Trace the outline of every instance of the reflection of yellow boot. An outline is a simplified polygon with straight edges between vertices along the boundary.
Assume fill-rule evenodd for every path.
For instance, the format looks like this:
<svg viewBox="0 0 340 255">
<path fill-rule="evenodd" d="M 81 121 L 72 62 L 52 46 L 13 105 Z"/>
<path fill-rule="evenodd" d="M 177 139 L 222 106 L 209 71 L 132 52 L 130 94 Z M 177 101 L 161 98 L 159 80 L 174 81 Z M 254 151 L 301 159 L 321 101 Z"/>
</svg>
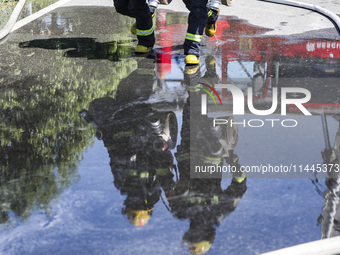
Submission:
<svg viewBox="0 0 340 255">
<path fill-rule="evenodd" d="M 152 51 L 152 47 L 148 47 L 141 45 L 137 45 L 135 48 L 135 53 L 148 53 L 151 49 Z"/>
<path fill-rule="evenodd" d="M 216 59 L 212 56 L 207 56 L 205 60 L 207 70 L 208 68 L 209 70 L 207 71 L 211 71 L 216 72 Z"/>
<path fill-rule="evenodd" d="M 189 54 L 189 56 L 188 54 L 185 58 L 185 63 L 188 65 L 194 65 L 199 64 L 199 58 L 197 56 Z"/>
</svg>

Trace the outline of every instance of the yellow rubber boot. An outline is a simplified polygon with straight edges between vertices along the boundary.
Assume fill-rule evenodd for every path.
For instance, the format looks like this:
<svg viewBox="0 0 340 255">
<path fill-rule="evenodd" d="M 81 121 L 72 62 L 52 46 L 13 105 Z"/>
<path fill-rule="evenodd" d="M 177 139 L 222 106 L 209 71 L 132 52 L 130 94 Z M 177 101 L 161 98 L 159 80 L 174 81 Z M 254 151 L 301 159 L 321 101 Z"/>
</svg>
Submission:
<svg viewBox="0 0 340 255">
<path fill-rule="evenodd" d="M 189 56 L 188 54 L 185 58 L 185 63 L 188 65 L 192 65 L 199 64 L 199 58 L 197 56 L 189 54 Z"/>
<path fill-rule="evenodd" d="M 205 34 L 209 37 L 213 37 L 215 35 L 216 31 L 216 22 L 212 24 L 207 24 L 205 28 Z"/>
<path fill-rule="evenodd" d="M 133 35 L 136 35 L 137 34 L 137 30 L 136 23 L 135 23 L 131 26 L 130 30 Z"/>
<path fill-rule="evenodd" d="M 219 13 L 219 10 L 211 9 L 210 9 L 208 13 L 208 15 L 210 18 L 213 17 L 215 18 L 212 20 L 216 20 L 214 23 L 207 24 L 205 28 L 205 34 L 209 37 L 213 37 L 215 35 L 217 26 L 217 20 Z"/>
</svg>

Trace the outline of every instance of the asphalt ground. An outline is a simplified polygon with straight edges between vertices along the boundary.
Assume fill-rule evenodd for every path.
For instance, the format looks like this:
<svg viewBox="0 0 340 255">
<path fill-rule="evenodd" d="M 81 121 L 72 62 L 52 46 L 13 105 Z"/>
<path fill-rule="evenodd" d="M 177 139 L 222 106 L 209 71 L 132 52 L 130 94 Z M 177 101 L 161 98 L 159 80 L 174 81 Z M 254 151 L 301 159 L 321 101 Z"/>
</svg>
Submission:
<svg viewBox="0 0 340 255">
<path fill-rule="evenodd" d="M 258 0 L 234 0 L 232 6 L 221 5 L 220 10 L 220 15 L 231 16 L 248 21 L 252 25 L 272 29 L 265 34 L 268 35 L 290 36 L 295 35 L 306 38 L 320 38 L 339 39 L 340 35 L 335 25 L 330 19 L 319 13 L 310 10 Z M 106 6 L 110 8 L 114 8 L 112 0 L 98 0 L 94 1 L 84 0 L 76 0 L 72 1 L 62 0 L 55 4 L 55 7 L 48 8 L 40 13 L 34 14 L 27 18 L 18 22 L 14 28 L 15 30 L 49 11 L 53 8 L 75 6 Z M 326 0 L 321 1 L 313 0 L 304 0 L 299 2 L 308 4 L 317 5 L 330 11 L 339 16 L 340 12 L 340 1 Z M 159 5 L 159 8 L 164 9 L 181 12 L 188 12 L 182 0 L 174 0 L 168 5 Z"/>
<path fill-rule="evenodd" d="M 253 25 L 268 28 L 273 30 L 266 33 L 268 35 L 279 35 L 286 36 L 306 33 L 304 37 L 324 37 L 332 39 L 338 39 L 340 36 L 333 23 L 326 17 L 320 14 L 310 10 L 268 2 L 257 0 L 234 0 L 233 5 L 231 6 L 221 5 L 220 11 L 220 15 L 231 16 L 236 16 L 237 18 L 246 20 Z M 315 0 L 303 0 L 298 2 L 309 4 L 317 5 L 330 11 L 336 14 L 340 14 L 340 1 L 326 0 L 321 1 Z M 113 6 L 113 1 L 111 0 L 90 1 L 86 0 L 78 0 L 67 3 L 67 5 L 90 5 Z M 182 12 L 188 12 L 182 0 L 174 0 L 168 5 L 159 5 L 159 8 Z"/>
</svg>

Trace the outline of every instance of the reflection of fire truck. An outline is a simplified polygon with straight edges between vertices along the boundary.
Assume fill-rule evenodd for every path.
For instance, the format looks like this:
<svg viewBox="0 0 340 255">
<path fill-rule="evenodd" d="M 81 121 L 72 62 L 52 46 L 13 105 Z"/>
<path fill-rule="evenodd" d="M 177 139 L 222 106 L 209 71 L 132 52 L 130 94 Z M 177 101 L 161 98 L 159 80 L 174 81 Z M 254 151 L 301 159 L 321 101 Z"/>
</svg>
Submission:
<svg viewBox="0 0 340 255">
<path fill-rule="evenodd" d="M 340 159 L 339 152 L 340 126 L 336 136 L 334 146 L 330 145 L 328 127 L 325 114 L 332 114 L 338 121 L 340 110 L 340 88 L 339 84 L 340 72 L 340 41 L 320 39 L 301 40 L 277 37 L 264 37 L 260 35 L 269 30 L 252 26 L 242 21 L 224 17 L 220 17 L 218 21 L 218 27 L 216 35 L 212 38 L 206 38 L 210 43 L 214 57 L 219 60 L 220 82 L 224 84 L 233 84 L 245 91 L 249 86 L 253 87 L 254 99 L 260 101 L 266 99 L 271 105 L 271 88 L 276 87 L 296 87 L 308 89 L 311 93 L 312 97 L 310 101 L 303 105 L 313 114 L 321 114 L 326 148 L 323 153 L 324 163 L 331 165 L 338 164 Z M 182 44 L 186 30 L 186 18 L 182 14 L 161 11 L 157 25 L 159 33 L 158 39 L 159 45 L 167 50 L 159 51 L 165 55 L 162 60 L 166 59 L 168 63 L 165 76 L 165 80 L 171 81 L 175 80 L 176 74 L 175 65 L 170 65 L 174 57 L 174 46 Z M 327 188 L 325 192 L 325 205 L 318 221 L 321 226 L 322 238 L 326 238 L 339 235 L 340 231 L 339 187 L 340 179 L 338 171 L 328 169 L 326 182 Z M 223 104 L 230 102 L 232 97 L 229 91 L 222 90 Z M 298 113 L 298 109 L 292 106 L 288 106 L 288 113 Z M 206 58 L 209 54 L 203 52 L 202 57 Z M 290 95 L 298 98 L 300 95 Z M 206 68 L 203 63 L 201 68 Z M 161 64 L 160 69 L 165 68 Z"/>
<path fill-rule="evenodd" d="M 219 60 L 219 64 L 221 75 L 221 84 L 233 84 L 246 92 L 247 88 L 252 87 L 254 100 L 260 101 L 264 99 L 268 102 L 271 97 L 270 93 L 272 87 L 299 87 L 308 89 L 312 93 L 312 98 L 305 106 L 311 113 L 340 111 L 339 96 L 340 92 L 336 80 L 340 75 L 340 41 L 333 41 L 322 39 L 318 40 L 312 39 L 307 40 L 301 39 L 292 39 L 280 37 L 262 36 L 268 29 L 252 26 L 245 21 L 221 16 L 218 21 L 216 35 L 212 38 L 204 37 L 203 44 L 208 46 L 203 47 L 202 58 L 206 57 L 205 51 L 212 52 L 215 58 Z M 161 10 L 158 14 L 157 25 L 159 46 L 163 47 L 166 56 L 169 63 L 166 73 L 171 73 L 171 53 L 175 46 L 183 43 L 187 25 L 187 18 L 184 14 L 169 12 Z M 231 93 L 223 88 L 221 94 L 224 100 L 231 100 Z M 293 107 L 289 107 L 288 111 L 295 112 L 300 111 Z M 291 95 L 298 98 L 298 95 Z"/>
</svg>

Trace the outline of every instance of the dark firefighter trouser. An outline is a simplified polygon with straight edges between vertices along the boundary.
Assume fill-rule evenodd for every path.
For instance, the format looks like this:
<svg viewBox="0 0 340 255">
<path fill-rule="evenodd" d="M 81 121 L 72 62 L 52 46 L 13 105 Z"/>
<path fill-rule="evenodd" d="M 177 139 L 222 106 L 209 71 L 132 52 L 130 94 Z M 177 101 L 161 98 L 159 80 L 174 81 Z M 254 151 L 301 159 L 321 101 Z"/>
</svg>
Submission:
<svg viewBox="0 0 340 255">
<path fill-rule="evenodd" d="M 208 10 L 207 6 L 208 0 L 183 0 L 183 1 L 190 12 L 188 19 L 188 26 L 187 33 L 185 38 L 184 47 L 184 54 L 186 55 L 190 54 L 198 56 L 200 55 L 201 41 L 205 26 L 209 23 L 213 23 L 217 20 L 217 16 L 211 17 L 208 18 Z"/>
<path fill-rule="evenodd" d="M 114 0 L 114 5 L 118 13 L 131 17 L 136 19 L 137 32 L 138 44 L 148 47 L 152 47 L 155 43 L 154 28 L 152 19 L 150 11 L 148 5 L 145 0 Z"/>
</svg>

